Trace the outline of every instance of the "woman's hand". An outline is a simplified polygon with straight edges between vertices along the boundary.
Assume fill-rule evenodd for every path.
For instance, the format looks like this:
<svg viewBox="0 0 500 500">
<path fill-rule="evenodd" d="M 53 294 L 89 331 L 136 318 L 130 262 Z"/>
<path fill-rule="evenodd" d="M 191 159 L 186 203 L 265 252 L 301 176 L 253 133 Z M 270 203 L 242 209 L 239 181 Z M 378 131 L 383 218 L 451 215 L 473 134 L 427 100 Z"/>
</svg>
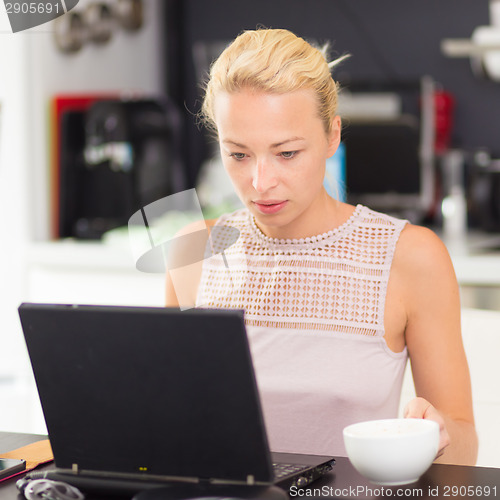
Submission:
<svg viewBox="0 0 500 500">
<path fill-rule="evenodd" d="M 421 397 L 416 397 L 407 404 L 404 410 L 404 418 L 419 418 L 433 420 L 439 424 L 440 432 L 440 438 L 438 450 L 436 457 L 437 458 L 443 454 L 445 449 L 450 443 L 450 438 L 446 427 L 444 418 L 438 410 L 430 403 L 425 399 Z"/>
</svg>

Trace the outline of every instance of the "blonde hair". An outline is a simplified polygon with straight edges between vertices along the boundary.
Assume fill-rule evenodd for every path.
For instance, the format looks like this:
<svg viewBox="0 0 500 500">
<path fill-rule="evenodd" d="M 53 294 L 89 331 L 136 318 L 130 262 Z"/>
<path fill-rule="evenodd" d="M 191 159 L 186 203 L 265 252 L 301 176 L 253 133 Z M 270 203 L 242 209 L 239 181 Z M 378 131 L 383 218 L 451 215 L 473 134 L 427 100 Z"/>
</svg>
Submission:
<svg viewBox="0 0 500 500">
<path fill-rule="evenodd" d="M 338 85 L 331 76 L 330 69 L 347 56 L 343 56 L 328 64 L 326 57 L 327 46 L 320 50 L 286 29 L 257 29 L 243 32 L 225 49 L 211 67 L 209 78 L 205 86 L 205 95 L 201 111 L 201 119 L 211 129 L 216 130 L 214 111 L 214 100 L 219 92 L 235 93 L 244 88 L 265 92 L 280 94 L 305 89 L 313 90 L 318 100 L 319 116 L 324 124 L 325 132 L 330 132 L 337 108 L 338 92 Z"/>
</svg>

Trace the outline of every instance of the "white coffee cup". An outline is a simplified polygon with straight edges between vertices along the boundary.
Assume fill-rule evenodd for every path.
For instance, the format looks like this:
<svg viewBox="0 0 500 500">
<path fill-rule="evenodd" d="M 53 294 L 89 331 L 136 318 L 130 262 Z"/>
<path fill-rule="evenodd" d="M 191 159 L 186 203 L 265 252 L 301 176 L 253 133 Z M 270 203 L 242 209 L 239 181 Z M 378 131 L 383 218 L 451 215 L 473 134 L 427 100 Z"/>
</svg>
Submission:
<svg viewBox="0 0 500 500">
<path fill-rule="evenodd" d="M 344 428 L 343 433 L 344 441 L 348 456 L 352 464 L 358 472 L 375 484 L 384 485 L 400 485 L 415 482 L 430 466 L 436 457 L 439 444 L 439 426 L 436 421 L 410 418 L 408 419 L 393 419 L 366 421 L 350 425 Z"/>
</svg>

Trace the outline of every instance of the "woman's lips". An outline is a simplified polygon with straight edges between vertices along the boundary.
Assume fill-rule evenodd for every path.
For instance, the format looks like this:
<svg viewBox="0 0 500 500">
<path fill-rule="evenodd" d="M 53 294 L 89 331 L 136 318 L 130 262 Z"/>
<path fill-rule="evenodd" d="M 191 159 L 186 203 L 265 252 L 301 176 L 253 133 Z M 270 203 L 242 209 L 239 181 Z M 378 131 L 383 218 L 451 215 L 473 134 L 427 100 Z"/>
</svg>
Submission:
<svg viewBox="0 0 500 500">
<path fill-rule="evenodd" d="M 258 200 L 253 202 L 257 209 L 263 214 L 274 214 L 282 210 L 287 203 L 287 200 Z"/>
</svg>

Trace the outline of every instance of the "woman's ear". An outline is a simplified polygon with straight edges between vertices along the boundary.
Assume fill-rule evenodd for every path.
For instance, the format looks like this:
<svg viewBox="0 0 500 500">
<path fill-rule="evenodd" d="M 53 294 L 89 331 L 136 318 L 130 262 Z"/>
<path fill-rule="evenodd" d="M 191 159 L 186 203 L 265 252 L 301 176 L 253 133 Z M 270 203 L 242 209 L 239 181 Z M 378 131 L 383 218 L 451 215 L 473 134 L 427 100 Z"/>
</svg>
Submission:
<svg viewBox="0 0 500 500">
<path fill-rule="evenodd" d="M 339 146 L 341 138 L 341 120 L 340 116 L 336 115 L 332 120 L 331 130 L 328 135 L 328 159 L 335 153 Z"/>
</svg>

